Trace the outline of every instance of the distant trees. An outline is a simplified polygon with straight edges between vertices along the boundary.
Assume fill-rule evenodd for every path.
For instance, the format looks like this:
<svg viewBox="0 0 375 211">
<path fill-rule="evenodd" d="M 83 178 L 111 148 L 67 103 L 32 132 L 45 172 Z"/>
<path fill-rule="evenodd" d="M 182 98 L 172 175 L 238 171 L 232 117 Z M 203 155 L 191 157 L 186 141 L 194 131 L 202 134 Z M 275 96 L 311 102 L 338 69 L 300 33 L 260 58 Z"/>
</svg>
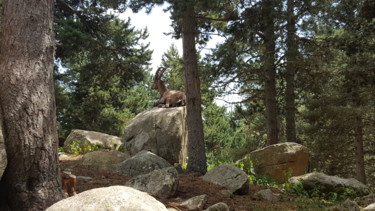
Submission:
<svg viewBox="0 0 375 211">
<path fill-rule="evenodd" d="M 0 109 L 4 128 L 4 136 L 8 160 L 8 164 L 3 176 L 0 189 L 4 194 L 11 210 L 43 210 L 55 202 L 62 199 L 61 180 L 57 154 L 58 141 L 56 127 L 56 120 L 53 78 L 53 68 L 55 44 L 53 29 L 53 17 L 54 1 L 47 0 L 28 2 L 16 0 L 4 0 L 3 5 L 1 38 L 0 75 Z"/>
<path fill-rule="evenodd" d="M 107 13 L 108 6 L 105 1 L 99 2 L 64 1 L 59 0 L 55 14 L 56 20 L 56 39 L 58 43 L 56 54 L 57 61 L 56 72 L 57 108 L 60 131 L 60 136 L 63 140 L 71 130 L 77 128 L 98 131 L 120 136 L 126 122 L 140 112 L 152 106 L 152 94 L 148 91 L 150 84 L 150 75 L 147 69 L 152 53 L 148 48 L 148 44 L 142 44 L 142 40 L 147 38 L 148 32 L 144 30 L 136 30 L 131 25 L 129 20 L 123 21 Z"/>
<path fill-rule="evenodd" d="M 316 156 L 325 158 L 323 162 L 315 161 L 314 166 L 331 174 L 336 174 L 348 176 L 355 176 L 359 181 L 366 182 L 366 174 L 373 178 L 371 173 L 374 166 L 372 165 L 374 148 L 372 141 L 374 132 L 373 128 L 374 116 L 374 99 L 373 95 L 375 78 L 373 59 L 369 58 L 375 55 L 373 38 L 375 26 L 373 22 L 374 15 L 367 20 L 367 11 L 375 9 L 374 5 L 366 5 L 368 1 L 351 1 L 349 2 L 340 2 L 330 6 L 327 14 L 320 19 L 324 24 L 317 33 L 315 41 L 318 48 L 311 52 L 314 57 L 314 70 L 309 74 L 311 82 L 306 97 L 307 110 L 305 114 L 308 124 L 306 136 L 311 138 L 307 143 L 316 152 Z"/>
</svg>

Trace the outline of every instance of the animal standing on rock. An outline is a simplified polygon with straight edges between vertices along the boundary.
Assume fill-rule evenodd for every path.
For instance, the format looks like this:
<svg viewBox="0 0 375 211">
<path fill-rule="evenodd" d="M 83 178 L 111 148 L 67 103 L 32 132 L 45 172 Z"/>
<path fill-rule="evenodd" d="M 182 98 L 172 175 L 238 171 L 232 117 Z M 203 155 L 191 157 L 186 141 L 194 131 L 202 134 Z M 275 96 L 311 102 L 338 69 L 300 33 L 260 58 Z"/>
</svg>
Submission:
<svg viewBox="0 0 375 211">
<path fill-rule="evenodd" d="M 185 106 L 186 102 L 186 96 L 184 92 L 176 90 L 171 90 L 166 87 L 164 81 L 161 80 L 161 78 L 166 69 L 165 67 L 159 67 L 155 73 L 154 82 L 152 86 L 152 89 L 156 89 L 158 90 L 160 94 L 160 98 L 158 102 L 156 102 L 155 106 L 166 108 L 172 107 Z"/>
</svg>

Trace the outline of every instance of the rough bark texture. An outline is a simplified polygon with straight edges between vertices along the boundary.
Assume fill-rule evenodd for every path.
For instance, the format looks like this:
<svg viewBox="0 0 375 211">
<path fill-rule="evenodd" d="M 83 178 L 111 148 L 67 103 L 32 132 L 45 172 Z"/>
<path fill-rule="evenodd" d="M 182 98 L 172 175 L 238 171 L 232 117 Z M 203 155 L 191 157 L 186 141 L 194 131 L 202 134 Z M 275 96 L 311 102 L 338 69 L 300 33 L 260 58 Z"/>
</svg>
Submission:
<svg viewBox="0 0 375 211">
<path fill-rule="evenodd" d="M 295 115 L 296 108 L 295 107 L 295 84 L 294 80 L 295 76 L 298 48 L 297 43 L 295 38 L 296 36 L 296 18 L 293 11 L 295 7 L 294 4 L 294 0 L 287 0 L 287 15 L 288 19 L 286 29 L 287 27 L 287 39 L 286 43 L 287 47 L 286 57 L 287 59 L 286 74 L 286 91 L 285 96 L 286 106 L 285 110 L 286 124 L 286 137 L 288 142 L 297 142 L 296 136 Z"/>
<path fill-rule="evenodd" d="M 183 13 L 182 19 L 183 47 L 183 54 L 185 78 L 185 85 L 187 101 L 187 117 L 186 119 L 188 131 L 188 161 L 187 170 L 191 172 L 197 172 L 203 174 L 206 172 L 206 164 L 205 149 L 203 129 L 201 105 L 200 84 L 197 54 L 195 46 L 195 38 L 197 34 L 197 24 L 196 24 L 194 8 L 192 1 L 186 1 L 186 9 Z"/>
<path fill-rule="evenodd" d="M 57 150 L 58 141 L 57 137 L 53 77 L 54 48 L 53 13 L 54 0 L 27 1 L 17 0 L 3 0 L 3 6 L 4 10 L 2 20 L 2 27 L 7 30 L 2 30 L 0 66 L 0 105 L 3 118 L 4 135 L 8 159 L 8 165 L 2 180 L 3 185 L 0 189 L 5 190 L 8 204 L 11 210 L 43 210 L 58 200 L 62 199 L 61 180 L 58 163 Z"/>
<path fill-rule="evenodd" d="M 266 0 L 262 2 L 265 16 L 264 41 L 265 46 L 264 59 L 265 83 L 265 101 L 267 136 L 267 144 L 269 145 L 278 144 L 278 128 L 277 113 L 276 90 L 276 79 L 275 56 L 275 44 L 274 9 L 274 4 L 272 0 Z"/>
</svg>

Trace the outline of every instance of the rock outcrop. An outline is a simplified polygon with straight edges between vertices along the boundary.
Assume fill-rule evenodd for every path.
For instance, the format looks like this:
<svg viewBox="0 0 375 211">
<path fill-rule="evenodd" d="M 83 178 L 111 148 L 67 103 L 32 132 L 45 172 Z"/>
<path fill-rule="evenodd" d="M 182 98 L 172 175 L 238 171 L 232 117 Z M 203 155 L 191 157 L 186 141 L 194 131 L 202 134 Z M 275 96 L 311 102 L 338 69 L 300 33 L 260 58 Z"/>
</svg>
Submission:
<svg viewBox="0 0 375 211">
<path fill-rule="evenodd" d="M 131 156 L 127 154 L 119 151 L 94 151 L 83 155 L 82 160 L 82 165 L 86 168 L 95 170 L 99 170 L 116 171 L 119 164 L 130 157 Z"/>
<path fill-rule="evenodd" d="M 153 171 L 147 174 L 140 175 L 129 180 L 126 184 L 128 186 L 144 192 L 150 193 L 157 196 L 161 198 L 168 198 L 174 196 L 177 190 L 179 182 L 179 176 L 177 170 L 173 167 L 170 167 L 162 169 Z"/>
<path fill-rule="evenodd" d="M 155 170 L 162 169 L 167 167 L 171 167 L 171 165 L 167 161 L 151 152 L 145 151 L 141 151 L 141 152 L 119 164 L 117 168 L 117 172 L 131 177 L 137 176 L 142 174 L 146 174 L 151 172 Z"/>
<path fill-rule="evenodd" d="M 6 153 L 4 140 L 3 136 L 2 127 L 2 118 L 0 115 L 0 181 L 2 177 L 2 176 L 7 165 L 7 157 Z"/>
<path fill-rule="evenodd" d="M 120 137 L 110 135 L 103 133 L 93 131 L 77 130 L 72 130 L 68 137 L 67 138 L 64 143 L 64 150 L 69 153 L 73 152 L 70 146 L 75 145 L 81 147 L 84 152 L 85 145 L 98 146 L 103 149 L 116 150 L 118 150 L 122 143 Z"/>
<path fill-rule="evenodd" d="M 302 175 L 307 172 L 309 157 L 309 152 L 308 148 L 296 143 L 287 142 L 273 145 L 254 151 L 247 155 L 242 161 L 245 162 L 251 160 L 254 166 L 254 169 L 257 174 L 269 176 L 280 183 L 284 183 L 289 177 Z"/>
<path fill-rule="evenodd" d="M 345 188 L 351 188 L 356 191 L 360 193 L 368 193 L 368 187 L 354 178 L 351 178 L 347 179 L 334 176 L 330 176 L 323 173 L 313 172 L 314 173 L 310 173 L 300 176 L 293 177 L 289 179 L 289 182 L 293 184 L 299 183 L 301 182 L 304 188 L 308 190 L 314 189 L 318 189 L 323 192 L 340 192 L 341 188 L 343 192 Z"/>
<path fill-rule="evenodd" d="M 123 147 L 133 155 L 143 150 L 150 151 L 163 158 L 171 164 L 178 163 L 182 164 L 186 163 L 187 151 L 187 137 L 185 120 L 186 114 L 186 107 L 177 107 L 175 108 L 155 108 L 143 112 L 139 114 L 128 123 L 125 129 L 125 135 L 123 139 Z"/>
<path fill-rule="evenodd" d="M 233 165 L 229 164 L 222 164 L 218 166 L 217 166 L 209 171 L 204 175 L 202 179 L 224 187 L 230 191 L 232 193 L 234 193 L 242 195 L 247 194 L 249 189 L 249 182 L 248 175 L 243 171 L 237 167 Z"/>
<path fill-rule="evenodd" d="M 93 189 L 81 193 L 73 197 L 68 198 L 60 201 L 50 207 L 45 211 L 69 211 L 78 210 L 83 211 L 106 210 L 125 210 L 148 211 L 167 211 L 167 208 L 160 202 L 148 194 L 129 187 L 123 186 L 113 186 L 109 187 Z"/>
</svg>

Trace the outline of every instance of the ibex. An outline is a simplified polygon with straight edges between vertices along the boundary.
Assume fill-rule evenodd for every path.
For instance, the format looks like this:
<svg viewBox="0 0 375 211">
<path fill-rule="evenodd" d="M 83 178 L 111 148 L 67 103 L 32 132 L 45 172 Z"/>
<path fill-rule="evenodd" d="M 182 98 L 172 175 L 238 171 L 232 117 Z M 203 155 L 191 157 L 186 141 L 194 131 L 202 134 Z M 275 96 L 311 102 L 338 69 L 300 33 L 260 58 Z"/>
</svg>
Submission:
<svg viewBox="0 0 375 211">
<path fill-rule="evenodd" d="M 184 106 L 186 103 L 186 96 L 184 92 L 175 90 L 171 90 L 166 87 L 164 81 L 161 80 L 161 78 L 166 69 L 165 67 L 159 67 L 156 72 L 155 74 L 154 81 L 152 87 L 152 89 L 157 89 L 160 93 L 160 98 L 156 104 L 156 106 L 166 108 L 171 107 Z"/>
</svg>

